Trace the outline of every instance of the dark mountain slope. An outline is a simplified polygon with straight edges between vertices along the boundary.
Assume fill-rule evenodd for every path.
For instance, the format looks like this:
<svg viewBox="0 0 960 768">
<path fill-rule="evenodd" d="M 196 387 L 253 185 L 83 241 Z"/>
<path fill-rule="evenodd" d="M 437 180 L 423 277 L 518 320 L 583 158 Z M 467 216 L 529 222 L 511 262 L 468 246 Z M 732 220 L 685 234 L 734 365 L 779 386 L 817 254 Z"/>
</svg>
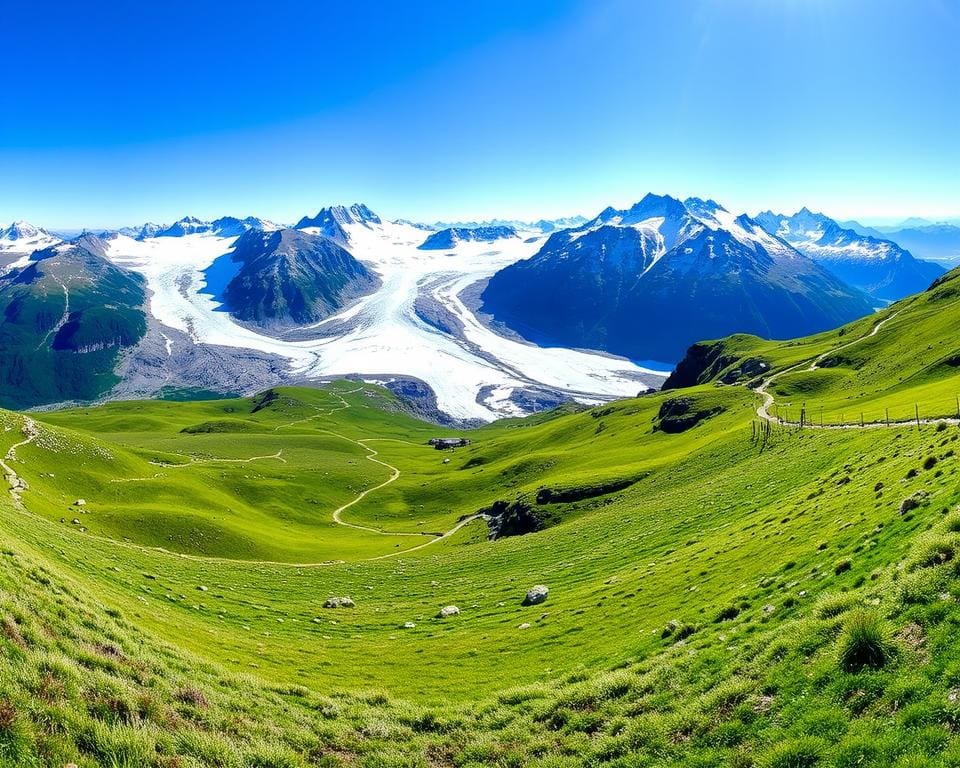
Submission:
<svg viewBox="0 0 960 768">
<path fill-rule="evenodd" d="M 288 327 L 318 322 L 344 307 L 354 299 L 371 292 L 380 285 L 379 278 L 344 249 L 328 238 L 292 229 L 285 229 L 269 232 L 252 230 L 239 237 L 230 258 L 241 267 L 226 287 L 223 298 L 231 314 L 238 319 L 263 326 Z"/>
<path fill-rule="evenodd" d="M 424 250 L 435 250 L 453 248 L 460 242 L 492 242 L 504 238 L 517 237 L 517 231 L 514 227 L 505 225 L 493 225 L 473 228 L 456 227 L 444 229 L 429 235 L 418 248 Z"/>
<path fill-rule="evenodd" d="M 871 312 L 868 299 L 780 240 L 767 234 L 748 216 L 735 217 L 713 201 L 691 199 L 683 202 L 666 196 L 649 195 L 627 211 L 608 209 L 581 228 L 554 233 L 536 256 L 500 271 L 491 279 L 482 296 L 484 311 L 534 341 L 600 349 L 637 359 L 678 360 L 693 341 L 742 332 L 783 339 L 830 328 Z"/>
<path fill-rule="evenodd" d="M 0 275 L 0 405 L 7 407 L 26 407 L 61 401 L 94 399 L 107 391 L 116 381 L 114 370 L 121 351 L 137 343 L 146 331 L 146 322 L 143 308 L 146 298 L 143 278 L 112 264 L 104 258 L 97 237 L 85 237 L 73 244 L 56 246 L 35 252 L 28 266 Z"/>
</svg>

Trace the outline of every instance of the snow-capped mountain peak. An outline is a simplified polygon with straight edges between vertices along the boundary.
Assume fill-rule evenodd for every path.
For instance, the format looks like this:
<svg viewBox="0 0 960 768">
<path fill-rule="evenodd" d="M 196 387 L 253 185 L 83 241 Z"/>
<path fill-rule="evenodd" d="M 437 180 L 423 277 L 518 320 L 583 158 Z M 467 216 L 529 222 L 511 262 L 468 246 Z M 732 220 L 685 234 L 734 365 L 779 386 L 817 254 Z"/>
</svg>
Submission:
<svg viewBox="0 0 960 768">
<path fill-rule="evenodd" d="M 711 199 L 704 200 L 696 197 L 689 197 L 682 202 L 688 210 L 695 215 L 712 216 L 719 211 L 726 212 L 727 209 L 715 201 Z"/>
<path fill-rule="evenodd" d="M 355 225 L 359 225 L 369 229 L 374 225 L 382 225 L 382 219 L 363 203 L 355 203 L 349 206 L 337 205 L 323 208 L 313 217 L 304 217 L 296 224 L 295 228 L 323 235 L 343 245 L 349 244 L 350 238 L 348 228 Z"/>
<path fill-rule="evenodd" d="M 169 227 L 165 224 L 159 224 L 151 222 L 147 222 L 141 225 L 133 227 L 123 227 L 117 230 L 117 234 L 124 235 L 136 239 L 141 240 L 153 237 Z"/>
<path fill-rule="evenodd" d="M 824 214 L 810 211 L 806 206 L 791 216 L 766 211 L 756 217 L 757 222 L 769 233 L 790 244 L 806 256 L 820 263 L 846 282 L 884 301 L 892 301 L 926 288 L 943 270 L 936 265 L 921 261 L 892 241 L 864 234 L 843 226 Z"/>
<path fill-rule="evenodd" d="M 62 241 L 59 238 L 40 228 L 22 220 L 13 222 L 10 226 L 0 229 L 0 252 L 11 253 L 29 253 L 37 249 L 49 247 Z"/>
<path fill-rule="evenodd" d="M 181 237 L 189 235 L 210 233 L 220 237 L 237 237 L 250 230 L 272 231 L 281 228 L 277 224 L 257 217 L 249 216 L 242 219 L 231 216 L 221 217 L 212 221 L 205 221 L 193 216 L 186 216 L 170 226 L 150 234 L 144 234 L 143 237 Z"/>
<path fill-rule="evenodd" d="M 14 221 L 10 226 L 0 230 L 0 239 L 11 241 L 38 239 L 43 236 L 53 237 L 45 231 L 25 221 Z"/>
<path fill-rule="evenodd" d="M 194 216 L 185 216 L 166 229 L 158 233 L 157 236 L 178 237 L 210 231 L 210 222 L 205 222 Z"/>
<path fill-rule="evenodd" d="M 648 193 L 637 203 L 625 212 L 622 218 L 622 224 L 631 224 L 655 218 L 676 219 L 682 218 L 688 211 L 681 201 L 668 195 L 659 195 L 652 193 Z"/>
</svg>

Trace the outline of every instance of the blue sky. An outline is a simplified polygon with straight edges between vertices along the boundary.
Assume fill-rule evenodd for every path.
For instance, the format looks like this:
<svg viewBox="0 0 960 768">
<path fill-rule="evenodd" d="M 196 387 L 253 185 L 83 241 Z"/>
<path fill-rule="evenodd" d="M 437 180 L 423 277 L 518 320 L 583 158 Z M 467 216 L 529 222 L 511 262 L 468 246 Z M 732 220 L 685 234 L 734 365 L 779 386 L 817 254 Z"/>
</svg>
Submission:
<svg viewBox="0 0 960 768">
<path fill-rule="evenodd" d="M 628 205 L 648 191 L 712 197 L 737 210 L 812 208 L 871 221 L 908 216 L 960 217 L 960 3 L 948 0 L 681 0 L 669 3 L 638 0 L 488 0 L 484 2 L 244 2 L 84 3 L 14 0 L 4 3 L 0 117 L 0 220 L 26 218 L 48 227 L 113 226 L 182 217 L 256 214 L 287 222 L 329 203 L 362 200 L 387 216 L 424 220 L 593 214 L 609 204 Z"/>
</svg>

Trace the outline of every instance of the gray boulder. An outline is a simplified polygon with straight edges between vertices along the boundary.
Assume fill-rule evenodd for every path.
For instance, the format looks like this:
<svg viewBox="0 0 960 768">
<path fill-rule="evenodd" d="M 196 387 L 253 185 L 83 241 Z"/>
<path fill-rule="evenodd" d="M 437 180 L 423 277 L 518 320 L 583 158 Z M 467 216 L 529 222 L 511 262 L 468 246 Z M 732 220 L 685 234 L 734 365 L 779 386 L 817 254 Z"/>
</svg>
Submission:
<svg viewBox="0 0 960 768">
<path fill-rule="evenodd" d="M 324 602 L 323 607 L 327 609 L 347 608 L 351 608 L 355 607 L 355 602 L 349 597 L 331 597 Z"/>
<path fill-rule="evenodd" d="M 547 586 L 543 585 L 536 585 L 527 592 L 523 602 L 524 605 L 536 605 L 545 602 L 548 596 L 549 590 Z"/>
</svg>

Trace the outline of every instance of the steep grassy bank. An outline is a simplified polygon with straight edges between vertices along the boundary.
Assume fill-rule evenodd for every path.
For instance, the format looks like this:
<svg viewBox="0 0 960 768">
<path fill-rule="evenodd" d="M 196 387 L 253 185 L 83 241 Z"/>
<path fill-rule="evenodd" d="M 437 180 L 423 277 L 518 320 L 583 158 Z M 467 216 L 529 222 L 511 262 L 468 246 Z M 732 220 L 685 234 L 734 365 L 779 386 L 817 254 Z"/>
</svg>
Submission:
<svg viewBox="0 0 960 768">
<path fill-rule="evenodd" d="M 956 332 L 960 318 L 960 271 L 954 270 L 936 281 L 929 290 L 896 303 L 873 316 L 825 334 L 781 342 L 763 340 L 748 336 L 736 336 L 716 342 L 705 342 L 693 347 L 671 383 L 683 386 L 719 381 L 723 383 L 758 382 L 773 372 L 781 372 L 771 390 L 778 400 L 778 414 L 797 421 L 805 405 L 807 419 L 814 423 L 858 423 L 862 413 L 865 422 L 911 421 L 919 411 L 921 418 L 960 417 L 960 344 Z M 870 331 L 882 322 L 882 327 L 872 336 Z"/>
</svg>

